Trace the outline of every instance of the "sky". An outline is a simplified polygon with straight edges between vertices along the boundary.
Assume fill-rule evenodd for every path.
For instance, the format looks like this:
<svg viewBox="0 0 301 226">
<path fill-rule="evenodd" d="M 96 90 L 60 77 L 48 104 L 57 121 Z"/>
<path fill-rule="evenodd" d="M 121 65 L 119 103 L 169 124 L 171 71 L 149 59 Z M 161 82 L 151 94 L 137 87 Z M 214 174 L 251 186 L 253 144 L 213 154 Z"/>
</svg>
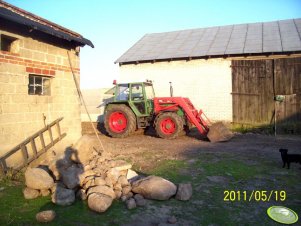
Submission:
<svg viewBox="0 0 301 226">
<path fill-rule="evenodd" d="M 86 89 L 112 87 L 112 81 L 119 78 L 119 66 L 113 62 L 118 58 L 147 33 L 154 33 L 197 28 L 215 26 L 259 22 L 263 22 L 286 19 L 301 18 L 301 0 L 190 0 L 82 0 L 5 0 L 7 2 L 67 28 L 77 32 L 93 42 L 95 49 L 88 46 L 81 48 L 81 88 Z"/>
</svg>

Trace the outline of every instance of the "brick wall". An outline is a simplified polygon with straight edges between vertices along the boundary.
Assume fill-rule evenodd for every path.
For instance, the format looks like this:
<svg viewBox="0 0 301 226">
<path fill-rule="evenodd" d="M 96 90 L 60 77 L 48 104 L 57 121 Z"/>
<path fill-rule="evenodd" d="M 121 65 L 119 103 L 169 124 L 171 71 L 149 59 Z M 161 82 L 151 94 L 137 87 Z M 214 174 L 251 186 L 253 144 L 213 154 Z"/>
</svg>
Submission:
<svg viewBox="0 0 301 226">
<path fill-rule="evenodd" d="M 208 60 L 174 61 L 153 63 L 122 65 L 120 68 L 120 82 L 126 82 L 145 81 L 146 79 L 153 80 L 156 96 L 170 96 L 169 82 L 173 83 L 174 96 L 178 96 L 189 97 L 197 109 L 202 109 L 209 118 L 213 120 L 217 120 L 232 121 L 232 99 L 231 94 L 232 90 L 231 67 L 230 69 L 231 62 L 230 60 L 218 59 L 210 59 Z"/>
<path fill-rule="evenodd" d="M 80 112 L 80 104 L 76 88 L 70 68 L 67 52 L 70 48 L 58 47 L 63 45 L 48 44 L 47 42 L 21 35 L 0 30 L 0 33 L 18 38 L 13 45 L 12 52 L 0 51 L 0 156 L 38 130 L 44 127 L 44 123 L 43 116 L 46 116 L 46 124 L 60 117 L 64 117 L 61 128 L 62 132 L 66 132 L 67 136 L 56 148 L 63 148 L 77 140 L 81 135 Z M 51 96 L 29 95 L 28 93 L 29 74 L 36 74 L 51 77 Z M 72 65 L 78 81 L 80 72 L 79 65 L 79 58 L 73 48 L 69 52 Z M 12 164 L 18 160 L 11 160 Z"/>
</svg>

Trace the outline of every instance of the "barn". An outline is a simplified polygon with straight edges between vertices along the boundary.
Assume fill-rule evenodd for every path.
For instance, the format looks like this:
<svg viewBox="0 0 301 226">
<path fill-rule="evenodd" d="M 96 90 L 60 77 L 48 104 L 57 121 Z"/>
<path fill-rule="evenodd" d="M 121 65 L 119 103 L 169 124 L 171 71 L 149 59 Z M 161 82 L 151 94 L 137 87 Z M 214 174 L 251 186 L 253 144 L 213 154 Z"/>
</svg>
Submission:
<svg viewBox="0 0 301 226">
<path fill-rule="evenodd" d="M 0 42 L 1 46 L 0 53 L 0 161 L 0 165 L 4 167 L 17 164 L 17 159 L 23 158 L 26 163 L 46 149 L 52 147 L 57 150 L 59 145 L 66 147 L 76 141 L 81 135 L 80 102 L 74 79 L 79 82 L 80 70 L 80 47 L 87 45 L 93 47 L 93 43 L 77 33 L 45 19 L 0 0 Z M 44 128 L 45 133 L 36 133 Z M 14 151 L 18 149 L 18 153 L 11 155 Z"/>
<path fill-rule="evenodd" d="M 278 130 L 295 133 L 300 131 L 301 123 L 301 19 L 290 19 L 277 21 L 231 25 L 158 33 L 146 34 L 114 62 L 119 64 L 121 81 L 128 81 L 132 82 L 148 79 L 153 81 L 157 96 L 169 96 L 169 82 L 173 83 L 174 96 L 182 96 L 189 97 L 196 106 L 204 111 L 210 119 L 215 121 L 220 120 L 236 124 L 257 127 L 276 126 Z"/>
</svg>

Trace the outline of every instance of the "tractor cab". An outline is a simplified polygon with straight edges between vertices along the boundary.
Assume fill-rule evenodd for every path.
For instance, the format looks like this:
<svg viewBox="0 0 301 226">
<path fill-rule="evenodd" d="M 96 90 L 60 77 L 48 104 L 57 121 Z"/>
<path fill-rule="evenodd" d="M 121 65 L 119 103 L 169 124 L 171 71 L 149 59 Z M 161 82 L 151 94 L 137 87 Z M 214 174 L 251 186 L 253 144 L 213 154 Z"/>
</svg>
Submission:
<svg viewBox="0 0 301 226">
<path fill-rule="evenodd" d="M 114 101 L 111 103 L 124 103 L 128 105 L 133 111 L 137 117 L 145 116 L 149 116 L 153 109 L 153 99 L 155 95 L 154 93 L 153 84 L 150 82 L 123 83 L 118 84 L 114 82 L 115 83 L 115 87 L 114 87 L 105 93 L 108 94 L 113 94 L 114 96 Z"/>
</svg>

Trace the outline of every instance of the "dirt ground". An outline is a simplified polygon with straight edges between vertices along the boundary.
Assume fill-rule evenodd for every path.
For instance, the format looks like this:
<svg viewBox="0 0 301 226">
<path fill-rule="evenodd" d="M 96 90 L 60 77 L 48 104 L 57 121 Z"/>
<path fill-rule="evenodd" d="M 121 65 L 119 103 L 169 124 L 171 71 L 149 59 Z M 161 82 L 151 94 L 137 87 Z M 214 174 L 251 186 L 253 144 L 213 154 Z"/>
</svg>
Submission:
<svg viewBox="0 0 301 226">
<path fill-rule="evenodd" d="M 158 161 L 167 160 L 188 160 L 206 153 L 216 154 L 223 153 L 233 153 L 237 154 L 237 157 L 244 155 L 259 156 L 265 156 L 266 158 L 274 161 L 281 166 L 282 161 L 279 152 L 279 148 L 287 148 L 290 153 L 297 153 L 301 154 L 301 135 L 277 135 L 276 137 L 273 135 L 266 135 L 250 133 L 244 134 L 236 133 L 233 139 L 228 142 L 214 143 L 210 143 L 208 139 L 199 134 L 195 128 L 187 134 L 172 140 L 166 140 L 156 137 L 155 132 L 151 129 L 146 131 L 140 130 L 133 135 L 122 139 L 112 138 L 107 135 L 102 125 L 96 125 L 98 131 L 105 149 L 116 157 L 123 158 L 130 160 L 142 170 L 146 170 L 153 167 Z M 83 134 L 94 135 L 92 127 L 89 123 L 83 123 Z"/>
<path fill-rule="evenodd" d="M 291 169 L 283 169 L 279 148 L 287 148 L 289 152 L 301 154 L 301 136 L 283 135 L 278 136 L 255 134 L 237 134 L 230 141 L 221 143 L 211 143 L 205 138 L 200 135 L 195 130 L 174 140 L 166 140 L 156 137 L 152 130 L 146 132 L 140 131 L 130 137 L 121 139 L 112 138 L 104 134 L 103 128 L 100 126 L 100 136 L 106 151 L 111 153 L 114 157 L 126 160 L 132 163 L 135 170 L 144 174 L 158 174 L 176 183 L 192 182 L 194 195 L 189 203 L 181 203 L 173 201 L 154 203 L 148 206 L 146 210 L 134 213 L 130 217 L 131 221 L 128 225 L 156 225 L 163 222 L 172 215 L 176 216 L 178 220 L 178 225 L 278 225 L 266 216 L 266 209 L 273 205 L 284 205 L 294 209 L 301 216 L 301 164 L 291 163 Z M 275 192 L 286 191 L 285 200 L 281 200 L 273 193 L 270 201 L 248 199 L 251 194 L 247 195 L 246 200 L 239 201 L 237 196 L 233 202 L 225 201 L 225 192 L 226 191 L 260 191 Z M 89 125 L 84 125 L 84 133 L 94 135 Z M 144 223 L 139 223 L 142 218 Z M 260 222 L 265 224 L 257 224 Z"/>
</svg>

